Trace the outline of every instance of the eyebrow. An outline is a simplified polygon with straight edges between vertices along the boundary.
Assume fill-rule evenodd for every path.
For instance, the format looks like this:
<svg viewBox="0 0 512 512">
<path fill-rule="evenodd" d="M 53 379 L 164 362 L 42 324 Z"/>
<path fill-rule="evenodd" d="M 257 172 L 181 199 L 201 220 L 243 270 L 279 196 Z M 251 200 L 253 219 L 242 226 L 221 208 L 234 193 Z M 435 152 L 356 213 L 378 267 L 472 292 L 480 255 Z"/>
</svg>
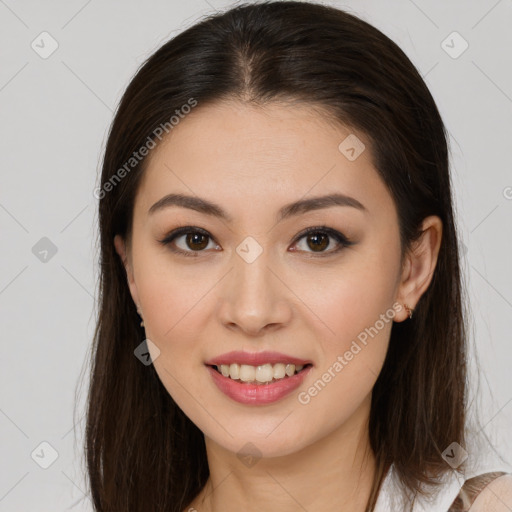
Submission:
<svg viewBox="0 0 512 512">
<path fill-rule="evenodd" d="M 366 213 L 369 211 L 355 198 L 339 193 L 334 193 L 327 195 L 314 197 L 306 199 L 302 199 L 284 206 L 279 210 L 277 218 L 278 222 L 288 218 L 312 211 L 335 206 L 347 206 L 355 208 Z M 182 194 L 169 194 L 163 197 L 150 207 L 147 214 L 153 214 L 158 211 L 174 206 L 186 208 L 208 215 L 220 218 L 228 222 L 232 222 L 233 218 L 220 206 L 205 199 L 194 196 L 190 196 Z"/>
</svg>

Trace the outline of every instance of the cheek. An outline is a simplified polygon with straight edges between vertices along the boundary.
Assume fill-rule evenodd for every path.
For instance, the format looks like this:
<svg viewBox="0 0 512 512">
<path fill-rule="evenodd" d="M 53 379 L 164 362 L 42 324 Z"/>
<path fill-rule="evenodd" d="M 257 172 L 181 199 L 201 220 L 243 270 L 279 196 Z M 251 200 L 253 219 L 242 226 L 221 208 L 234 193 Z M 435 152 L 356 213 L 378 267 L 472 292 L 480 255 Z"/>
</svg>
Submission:
<svg viewBox="0 0 512 512">
<path fill-rule="evenodd" d="M 216 286 L 221 283 L 221 276 L 215 275 L 212 271 L 200 270 L 200 264 L 173 266 L 171 260 L 164 258 L 155 258 L 155 260 L 164 259 L 164 263 L 148 265 L 141 271 L 138 287 L 140 299 L 145 311 L 146 337 L 156 344 L 160 352 L 153 365 L 164 387 L 187 416 L 203 428 L 207 428 L 212 415 L 206 413 L 205 405 L 210 401 L 205 397 L 205 390 L 209 385 L 209 376 L 204 367 L 205 349 L 212 336 L 212 315 L 216 302 Z"/>
<path fill-rule="evenodd" d="M 212 307 L 212 296 L 210 292 L 216 281 L 210 277 L 199 279 L 197 271 L 194 276 L 175 272 L 168 267 L 165 271 L 149 272 L 140 276 L 139 294 L 146 311 L 145 315 L 146 335 L 160 350 L 159 356 L 152 363 L 163 385 L 181 409 L 196 422 L 202 418 L 206 411 L 199 405 L 205 402 L 203 394 L 204 382 L 197 382 L 198 376 L 204 380 L 205 376 L 203 367 L 205 334 L 207 328 L 205 320 L 207 309 Z"/>
<path fill-rule="evenodd" d="M 387 289 L 378 291 L 376 287 L 376 282 L 367 275 L 367 281 L 362 277 L 357 287 L 354 283 L 345 283 L 328 291 L 329 300 L 318 304 L 321 318 L 311 330 L 318 333 L 324 324 L 328 325 L 329 331 L 323 326 L 323 331 L 329 334 L 317 339 L 318 347 L 317 351 L 318 359 L 314 374 L 296 396 L 307 425 L 306 430 L 320 437 L 348 421 L 362 406 L 368 406 L 368 400 L 386 357 L 393 321 L 396 311 Z"/>
<path fill-rule="evenodd" d="M 326 342 L 329 350 L 343 351 L 348 349 L 352 341 L 358 338 L 364 341 L 364 333 L 378 322 L 377 329 L 382 332 L 382 338 L 388 338 L 392 319 L 396 311 L 392 308 L 395 301 L 398 268 L 397 259 L 400 255 L 396 254 L 369 254 L 353 253 L 339 266 L 323 272 L 309 271 L 301 272 L 301 278 L 296 280 L 293 286 L 294 291 L 303 303 L 303 313 L 315 324 L 315 329 Z M 380 321 L 381 315 L 385 315 L 384 324 Z"/>
<path fill-rule="evenodd" d="M 312 333 L 323 333 L 317 338 L 319 363 L 314 379 L 305 390 L 301 403 L 311 402 L 317 416 L 324 421 L 337 421 L 332 416 L 324 418 L 322 411 L 330 410 L 330 404 L 339 403 L 338 413 L 342 415 L 352 413 L 371 390 L 384 362 L 395 315 L 401 308 L 395 301 L 398 251 L 396 254 L 385 254 L 354 258 L 344 266 L 316 281 L 315 287 L 306 279 L 298 291 L 306 306 L 302 311 L 310 317 Z M 307 310 L 313 310 L 314 316 Z"/>
<path fill-rule="evenodd" d="M 326 407 L 332 401 L 342 404 L 345 411 L 353 411 L 370 391 L 380 371 L 386 355 L 391 330 L 396 310 L 393 306 L 391 295 L 387 290 L 377 290 L 375 281 L 359 282 L 357 286 L 347 283 L 332 290 L 329 294 L 330 300 L 318 305 L 321 319 L 314 331 L 319 331 L 322 324 L 328 325 L 328 334 L 321 338 L 319 356 L 320 362 L 316 372 L 315 389 L 310 389 L 309 396 L 324 395 L 317 403 Z M 324 392 L 324 388 L 330 388 Z"/>
<path fill-rule="evenodd" d="M 189 350 L 194 345 L 191 339 L 202 329 L 201 318 L 207 316 L 203 313 L 211 306 L 212 295 L 215 291 L 215 286 L 219 281 L 219 277 L 200 264 L 176 265 L 170 256 L 163 254 L 152 254 L 148 251 L 141 255 L 139 262 L 140 272 L 137 276 L 137 287 L 140 300 L 144 307 L 144 315 L 147 327 L 146 334 L 151 335 L 162 345 L 161 350 L 172 346 L 179 350 L 180 345 L 186 345 Z"/>
</svg>

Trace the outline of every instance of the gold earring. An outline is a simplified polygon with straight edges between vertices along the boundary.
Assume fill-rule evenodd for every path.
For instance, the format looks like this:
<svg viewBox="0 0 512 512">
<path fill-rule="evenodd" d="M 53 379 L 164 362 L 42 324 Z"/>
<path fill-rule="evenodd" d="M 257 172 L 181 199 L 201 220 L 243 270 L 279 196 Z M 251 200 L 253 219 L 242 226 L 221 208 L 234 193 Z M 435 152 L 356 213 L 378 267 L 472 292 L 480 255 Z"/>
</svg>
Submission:
<svg viewBox="0 0 512 512">
<path fill-rule="evenodd" d="M 412 317 L 414 309 L 410 308 L 407 304 L 404 303 L 404 306 L 409 317 L 409 319 L 412 319 Z"/>
<path fill-rule="evenodd" d="M 139 307 L 137 307 L 137 312 L 139 315 L 141 319 L 140 326 L 143 327 L 145 326 Z"/>
</svg>

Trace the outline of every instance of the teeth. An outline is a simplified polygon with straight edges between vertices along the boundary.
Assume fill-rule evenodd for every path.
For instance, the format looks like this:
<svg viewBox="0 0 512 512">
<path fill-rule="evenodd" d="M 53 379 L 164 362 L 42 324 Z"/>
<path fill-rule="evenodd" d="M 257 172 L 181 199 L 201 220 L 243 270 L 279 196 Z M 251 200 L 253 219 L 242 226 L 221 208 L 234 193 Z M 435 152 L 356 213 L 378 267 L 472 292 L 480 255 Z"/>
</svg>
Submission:
<svg viewBox="0 0 512 512">
<path fill-rule="evenodd" d="M 229 372 L 227 376 L 231 376 L 231 378 L 235 379 L 239 379 L 240 371 L 240 366 L 237 364 L 231 364 L 229 367 Z M 221 365 L 224 366 L 226 365 Z"/>
<path fill-rule="evenodd" d="M 268 382 L 272 380 L 274 375 L 273 369 L 272 365 L 268 364 L 265 364 L 261 366 L 258 366 L 255 373 L 255 377 L 258 382 Z"/>
<path fill-rule="evenodd" d="M 279 379 L 284 378 L 285 376 L 285 365 L 281 363 L 274 365 L 274 378 Z"/>
<path fill-rule="evenodd" d="M 255 377 L 256 370 L 254 366 L 244 365 L 240 365 L 240 368 L 239 379 L 245 382 L 254 381 Z M 221 369 L 223 365 L 222 364 Z"/>
<path fill-rule="evenodd" d="M 274 365 L 268 364 L 264 364 L 256 367 L 255 366 L 234 363 L 229 365 L 218 365 L 217 368 L 224 377 L 228 377 L 235 380 L 259 384 L 272 382 L 274 380 L 282 379 L 286 376 L 290 377 L 304 369 L 304 365 L 299 365 L 278 363 Z"/>
</svg>

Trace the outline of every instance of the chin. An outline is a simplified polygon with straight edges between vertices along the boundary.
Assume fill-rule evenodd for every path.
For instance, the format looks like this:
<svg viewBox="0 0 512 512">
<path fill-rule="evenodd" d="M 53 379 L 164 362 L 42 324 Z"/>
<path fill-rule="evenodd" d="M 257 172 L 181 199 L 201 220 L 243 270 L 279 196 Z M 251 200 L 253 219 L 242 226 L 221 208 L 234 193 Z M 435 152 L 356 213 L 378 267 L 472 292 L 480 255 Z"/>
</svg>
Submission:
<svg viewBox="0 0 512 512">
<path fill-rule="evenodd" d="M 220 427 L 214 429 L 210 428 L 204 431 L 206 437 L 224 449 L 235 454 L 240 458 L 249 455 L 258 458 L 268 458 L 286 456 L 299 451 L 313 442 L 315 436 L 296 429 L 292 421 L 286 426 L 286 420 L 279 425 L 282 418 L 278 421 L 267 422 L 255 422 L 250 420 L 230 423 L 229 434 Z M 292 431 L 289 427 L 294 427 Z"/>
</svg>

